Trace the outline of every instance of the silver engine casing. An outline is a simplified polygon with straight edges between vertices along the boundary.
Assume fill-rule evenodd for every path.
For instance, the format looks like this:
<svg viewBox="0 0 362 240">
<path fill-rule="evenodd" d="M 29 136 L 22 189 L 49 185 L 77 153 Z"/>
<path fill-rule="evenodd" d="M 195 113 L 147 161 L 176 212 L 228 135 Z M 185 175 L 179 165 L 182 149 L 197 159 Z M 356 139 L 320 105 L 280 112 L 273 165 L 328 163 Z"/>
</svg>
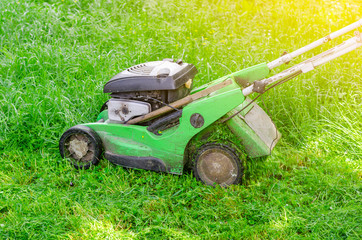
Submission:
<svg viewBox="0 0 362 240">
<path fill-rule="evenodd" d="M 111 98 L 108 102 L 108 117 L 110 121 L 118 123 L 124 123 L 134 117 L 144 115 L 151 112 L 151 104 L 144 102 L 140 101 L 123 99 Z"/>
</svg>

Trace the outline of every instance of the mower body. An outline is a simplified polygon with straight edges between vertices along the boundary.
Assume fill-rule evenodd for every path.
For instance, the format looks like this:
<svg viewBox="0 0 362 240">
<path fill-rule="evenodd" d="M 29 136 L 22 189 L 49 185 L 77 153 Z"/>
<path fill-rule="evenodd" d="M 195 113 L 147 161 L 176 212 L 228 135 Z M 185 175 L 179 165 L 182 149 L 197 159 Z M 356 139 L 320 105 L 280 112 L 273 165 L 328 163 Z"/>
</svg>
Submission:
<svg viewBox="0 0 362 240">
<path fill-rule="evenodd" d="M 271 70 L 339 36 L 362 26 L 362 19 L 291 53 L 287 53 L 272 62 L 259 64 L 228 75 L 197 88 L 192 88 L 193 77 L 198 73 L 193 65 L 170 59 L 140 64 L 127 69 L 113 77 L 104 87 L 104 93 L 110 93 L 111 99 L 103 105 L 96 122 L 78 125 L 65 131 L 59 141 L 59 148 L 61 156 L 70 160 L 76 168 L 87 168 L 98 163 L 104 149 L 104 157 L 114 163 L 129 168 L 137 168 L 176 174 L 182 174 L 185 165 L 192 163 L 194 176 L 199 180 L 208 185 L 218 184 L 222 186 L 228 186 L 232 184 L 240 184 L 244 170 L 242 164 L 245 157 L 254 158 L 269 155 L 280 138 L 280 135 L 271 119 L 254 101 L 265 92 L 298 76 L 362 46 L 362 35 L 357 31 L 353 37 L 339 45 L 302 62 L 273 76 L 268 77 Z M 252 102 L 246 97 L 253 93 L 260 93 Z M 224 130 L 229 134 L 223 135 Z"/>
<path fill-rule="evenodd" d="M 182 175 L 185 163 L 189 160 L 186 153 L 189 142 L 204 130 L 220 122 L 243 107 L 248 101 L 242 93 L 241 86 L 248 86 L 257 80 L 263 79 L 270 73 L 266 64 L 260 64 L 223 77 L 193 90 L 191 94 L 195 93 L 228 79 L 232 79 L 232 84 L 212 93 L 185 106 L 179 119 L 179 123 L 172 127 L 154 132 L 148 131 L 148 126 L 120 124 L 109 119 L 108 110 L 101 111 L 95 123 L 81 124 L 94 130 L 101 139 L 104 150 L 104 157 L 115 164 L 130 168 L 137 168 Z M 224 123 L 239 139 L 243 149 L 250 158 L 265 156 L 270 154 L 280 136 L 269 116 L 256 104 L 254 103 L 246 109 Z"/>
</svg>

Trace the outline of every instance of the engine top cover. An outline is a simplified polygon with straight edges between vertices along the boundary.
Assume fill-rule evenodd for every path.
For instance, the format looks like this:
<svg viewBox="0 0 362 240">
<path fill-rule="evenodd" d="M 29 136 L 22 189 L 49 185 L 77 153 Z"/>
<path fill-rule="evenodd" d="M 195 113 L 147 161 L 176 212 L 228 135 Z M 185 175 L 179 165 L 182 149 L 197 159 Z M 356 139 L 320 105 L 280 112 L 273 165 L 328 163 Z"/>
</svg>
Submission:
<svg viewBox="0 0 362 240">
<path fill-rule="evenodd" d="M 167 90 L 173 90 L 177 89 L 195 76 L 197 72 L 196 68 L 192 64 L 184 63 L 180 60 L 175 62 L 171 59 L 164 59 L 166 60 L 149 62 L 137 65 L 129 68 L 116 75 L 104 85 L 104 93 L 116 93 L 140 91 Z"/>
</svg>

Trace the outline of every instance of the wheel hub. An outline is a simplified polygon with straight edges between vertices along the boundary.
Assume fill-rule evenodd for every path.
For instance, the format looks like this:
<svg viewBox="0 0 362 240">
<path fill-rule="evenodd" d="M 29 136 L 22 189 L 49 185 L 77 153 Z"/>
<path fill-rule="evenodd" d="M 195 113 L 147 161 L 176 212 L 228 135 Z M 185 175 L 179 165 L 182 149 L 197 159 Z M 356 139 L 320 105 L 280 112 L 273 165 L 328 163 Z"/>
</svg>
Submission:
<svg viewBox="0 0 362 240">
<path fill-rule="evenodd" d="M 207 181 L 209 185 L 216 183 L 222 185 L 228 185 L 235 181 L 237 174 L 237 167 L 231 156 L 226 152 L 221 149 L 210 149 L 203 152 L 200 156 L 200 160 L 198 163 L 201 177 Z"/>
<path fill-rule="evenodd" d="M 88 150 L 88 144 L 86 141 L 75 138 L 69 142 L 69 149 L 68 147 L 69 152 L 73 154 L 73 156 L 77 158 L 79 160 L 85 156 L 87 154 Z"/>
</svg>

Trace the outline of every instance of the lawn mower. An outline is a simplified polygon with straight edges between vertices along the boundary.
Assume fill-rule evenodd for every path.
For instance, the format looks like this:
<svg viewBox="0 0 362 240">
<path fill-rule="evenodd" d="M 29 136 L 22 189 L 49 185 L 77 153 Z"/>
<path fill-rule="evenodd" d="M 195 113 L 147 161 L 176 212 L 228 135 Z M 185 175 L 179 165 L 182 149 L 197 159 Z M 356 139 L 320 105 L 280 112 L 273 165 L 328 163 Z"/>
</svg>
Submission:
<svg viewBox="0 0 362 240">
<path fill-rule="evenodd" d="M 270 155 L 281 136 L 268 114 L 254 101 L 269 90 L 301 74 L 306 73 L 325 63 L 362 46 L 362 35 L 358 32 L 351 38 L 339 45 L 296 65 L 273 76 L 268 77 L 271 70 L 283 64 L 287 64 L 294 58 L 350 31 L 362 26 L 362 19 L 291 53 L 286 53 L 279 58 L 269 63 L 262 63 L 225 76 L 200 87 L 193 88 L 193 79 L 197 72 L 196 67 L 180 60 L 167 59 L 140 64 L 129 68 L 116 75 L 104 85 L 104 93 L 110 93 L 110 98 L 102 107 L 96 122 L 77 125 L 64 132 L 59 141 L 60 156 L 67 159 L 78 169 L 86 169 L 98 163 L 103 156 L 112 163 L 128 168 L 143 169 L 174 174 L 182 174 L 185 168 L 191 168 L 196 179 L 208 185 L 217 184 L 223 186 L 240 183 L 243 175 L 243 164 L 246 158 L 252 159 Z M 256 97 L 252 100 L 247 96 L 256 92 Z"/>
</svg>

